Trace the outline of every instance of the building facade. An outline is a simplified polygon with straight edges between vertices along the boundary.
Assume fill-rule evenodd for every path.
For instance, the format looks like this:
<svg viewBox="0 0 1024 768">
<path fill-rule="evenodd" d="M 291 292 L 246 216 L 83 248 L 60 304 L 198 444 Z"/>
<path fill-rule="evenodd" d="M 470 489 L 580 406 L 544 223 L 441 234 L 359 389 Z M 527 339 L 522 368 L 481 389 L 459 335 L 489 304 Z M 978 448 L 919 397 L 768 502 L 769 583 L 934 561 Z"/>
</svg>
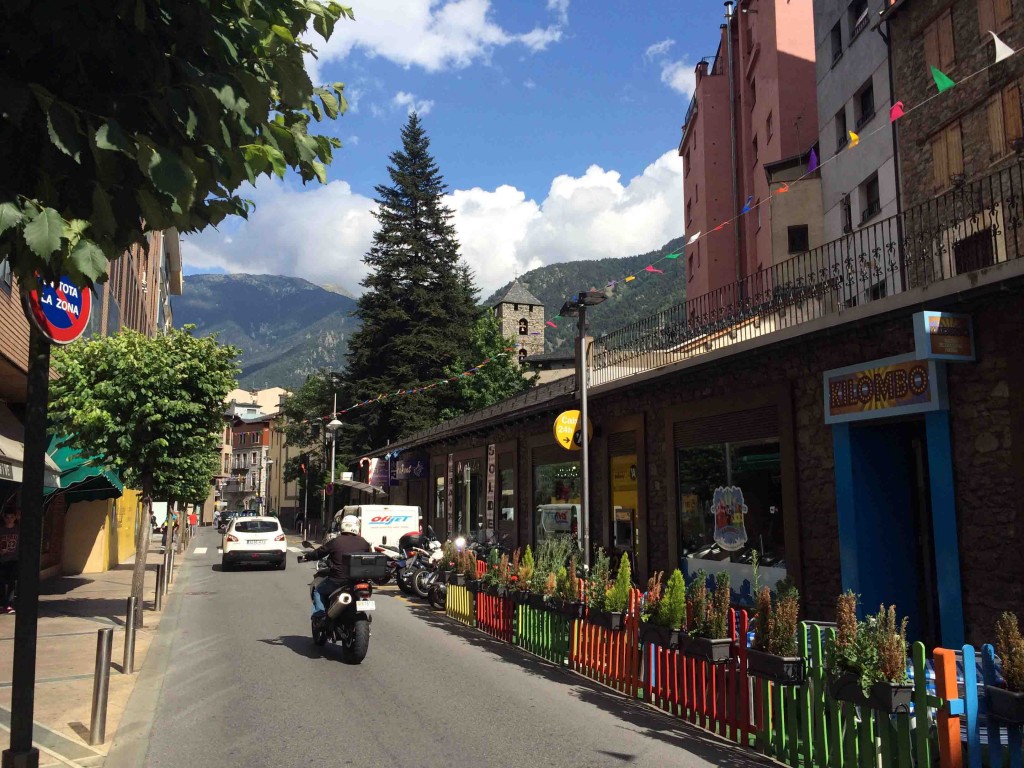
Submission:
<svg viewBox="0 0 1024 768">
<path fill-rule="evenodd" d="M 523 363 L 528 356 L 544 354 L 545 324 L 545 308 L 540 300 L 516 279 L 503 297 L 494 305 L 493 310 L 500 325 L 503 337 L 515 340 L 519 362 Z"/>
<path fill-rule="evenodd" d="M 813 14 L 811 0 L 740 0 L 733 14 L 731 2 L 715 58 L 702 60 L 696 67 L 696 90 L 686 115 L 679 151 L 684 163 L 685 232 L 708 235 L 687 248 L 687 296 L 705 295 L 773 265 L 771 209 L 761 203 L 768 201 L 768 181 L 764 165 L 804 153 L 817 141 L 818 121 L 815 95 Z M 726 226 L 722 226 L 747 209 L 749 214 Z"/>
</svg>

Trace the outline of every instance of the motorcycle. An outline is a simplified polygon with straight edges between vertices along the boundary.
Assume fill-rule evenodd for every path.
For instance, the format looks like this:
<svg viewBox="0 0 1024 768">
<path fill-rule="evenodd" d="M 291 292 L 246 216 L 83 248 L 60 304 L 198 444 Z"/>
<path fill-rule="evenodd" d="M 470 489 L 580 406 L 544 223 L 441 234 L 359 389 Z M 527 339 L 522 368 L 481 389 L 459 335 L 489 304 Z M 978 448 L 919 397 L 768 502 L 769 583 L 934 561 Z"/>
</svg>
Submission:
<svg viewBox="0 0 1024 768">
<path fill-rule="evenodd" d="M 412 586 L 415 594 L 421 598 L 428 599 L 432 584 L 437 580 L 440 561 L 444 558 L 440 541 L 434 540 L 428 543 L 429 550 L 419 550 L 420 560 L 420 567 L 413 576 Z"/>
<path fill-rule="evenodd" d="M 333 591 L 325 602 L 326 614 L 322 619 L 312 621 L 312 640 L 318 646 L 324 646 L 330 640 L 340 645 L 344 662 L 357 665 L 362 662 L 368 651 L 370 636 L 371 612 L 375 610 L 375 602 L 372 598 L 372 580 L 383 576 L 387 570 L 385 559 L 377 553 L 357 553 L 344 556 L 348 561 L 350 576 L 340 587 Z M 317 562 L 317 569 L 310 586 L 310 598 L 312 602 L 315 589 L 329 576 L 329 561 L 325 559 Z M 314 546 L 306 540 L 301 544 L 309 550 Z M 298 563 L 306 562 L 305 555 L 298 555 Z"/>
</svg>

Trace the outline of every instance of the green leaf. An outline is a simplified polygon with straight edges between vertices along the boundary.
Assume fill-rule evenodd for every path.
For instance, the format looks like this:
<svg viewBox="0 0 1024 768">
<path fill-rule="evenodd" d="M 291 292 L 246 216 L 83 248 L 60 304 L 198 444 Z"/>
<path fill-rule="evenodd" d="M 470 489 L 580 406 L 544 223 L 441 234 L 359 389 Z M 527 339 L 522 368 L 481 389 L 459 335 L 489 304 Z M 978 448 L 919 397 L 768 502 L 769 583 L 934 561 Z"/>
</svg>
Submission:
<svg viewBox="0 0 1024 768">
<path fill-rule="evenodd" d="M 0 234 L 12 227 L 17 225 L 23 221 L 25 217 L 20 210 L 14 203 L 9 202 L 5 202 L 0 205 Z"/>
<path fill-rule="evenodd" d="M 93 231 L 102 236 L 112 236 L 116 230 L 116 222 L 110 200 L 110 196 L 99 183 L 93 186 L 91 219 Z"/>
<path fill-rule="evenodd" d="M 43 208 L 39 215 L 25 226 L 23 230 L 23 236 L 27 244 L 36 255 L 45 260 L 49 260 L 50 256 L 61 247 L 61 239 L 64 228 L 64 220 L 57 211 L 51 208 Z"/>
<path fill-rule="evenodd" d="M 175 212 L 181 212 L 191 207 L 196 183 L 196 179 L 194 173 L 182 160 L 177 154 L 165 148 L 156 147 L 151 157 L 148 169 L 148 174 L 155 188 L 160 192 L 171 197 L 180 209 Z"/>
<path fill-rule="evenodd" d="M 323 164 L 315 160 L 310 162 L 310 167 L 312 168 L 321 184 L 327 184 L 326 170 Z"/>
<path fill-rule="evenodd" d="M 290 43 L 294 43 L 295 39 L 290 30 L 283 26 L 279 25 L 271 25 L 270 29 L 272 30 L 274 34 Z"/>
<path fill-rule="evenodd" d="M 335 96 L 325 89 L 317 89 L 317 94 L 319 95 L 324 107 L 324 111 L 330 119 L 337 119 L 341 108 L 338 100 Z"/>
<path fill-rule="evenodd" d="M 283 179 L 287 166 L 284 155 L 281 151 L 272 147 L 266 147 L 266 155 L 270 162 L 274 173 L 279 177 Z"/>
<path fill-rule="evenodd" d="M 74 268 L 92 283 L 96 283 L 105 276 L 108 262 L 101 248 L 91 240 L 82 237 L 71 252 L 70 258 Z"/>
<path fill-rule="evenodd" d="M 76 163 L 80 162 L 82 143 L 82 137 L 77 115 L 61 102 L 53 100 L 47 110 L 47 128 L 51 142 L 64 153 L 72 158 Z"/>
<path fill-rule="evenodd" d="M 134 158 L 136 153 L 136 145 L 113 119 L 97 128 L 94 138 L 97 147 L 104 150 L 120 152 Z"/>
</svg>

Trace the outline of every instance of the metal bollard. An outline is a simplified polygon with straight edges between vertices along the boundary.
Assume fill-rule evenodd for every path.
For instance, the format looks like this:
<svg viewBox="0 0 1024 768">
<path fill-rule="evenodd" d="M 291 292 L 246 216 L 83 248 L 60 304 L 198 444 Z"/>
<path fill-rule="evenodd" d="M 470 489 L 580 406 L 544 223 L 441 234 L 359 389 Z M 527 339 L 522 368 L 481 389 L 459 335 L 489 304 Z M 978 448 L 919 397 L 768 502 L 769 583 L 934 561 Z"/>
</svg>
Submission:
<svg viewBox="0 0 1024 768">
<path fill-rule="evenodd" d="M 161 611 L 164 591 L 165 575 L 165 569 L 163 564 L 159 564 L 157 570 L 154 611 Z"/>
<path fill-rule="evenodd" d="M 123 674 L 132 674 L 134 670 L 134 657 L 136 622 L 136 610 L 137 600 L 134 596 L 130 596 L 127 600 L 127 608 L 123 659 L 122 668 Z"/>
<path fill-rule="evenodd" d="M 172 548 L 170 555 L 170 562 L 167 577 L 168 575 L 168 586 L 174 583 L 174 568 L 175 552 Z"/>
<path fill-rule="evenodd" d="M 89 744 L 95 746 L 105 742 L 106 717 L 108 699 L 110 664 L 112 648 L 113 628 L 103 628 L 98 631 L 91 718 Z"/>
</svg>

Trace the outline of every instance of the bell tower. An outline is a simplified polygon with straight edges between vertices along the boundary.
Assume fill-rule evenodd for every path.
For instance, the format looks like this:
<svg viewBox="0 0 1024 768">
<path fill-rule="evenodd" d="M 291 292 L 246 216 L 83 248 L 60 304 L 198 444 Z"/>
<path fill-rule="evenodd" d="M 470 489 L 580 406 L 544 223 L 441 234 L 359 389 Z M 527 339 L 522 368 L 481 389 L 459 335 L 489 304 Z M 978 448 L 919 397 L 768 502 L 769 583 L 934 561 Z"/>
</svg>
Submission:
<svg viewBox="0 0 1024 768">
<path fill-rule="evenodd" d="M 495 315 L 498 319 L 501 327 L 502 335 L 515 341 L 519 363 L 524 362 L 527 357 L 542 354 L 545 350 L 545 308 L 539 299 L 516 279 L 505 295 L 494 306 Z"/>
</svg>

